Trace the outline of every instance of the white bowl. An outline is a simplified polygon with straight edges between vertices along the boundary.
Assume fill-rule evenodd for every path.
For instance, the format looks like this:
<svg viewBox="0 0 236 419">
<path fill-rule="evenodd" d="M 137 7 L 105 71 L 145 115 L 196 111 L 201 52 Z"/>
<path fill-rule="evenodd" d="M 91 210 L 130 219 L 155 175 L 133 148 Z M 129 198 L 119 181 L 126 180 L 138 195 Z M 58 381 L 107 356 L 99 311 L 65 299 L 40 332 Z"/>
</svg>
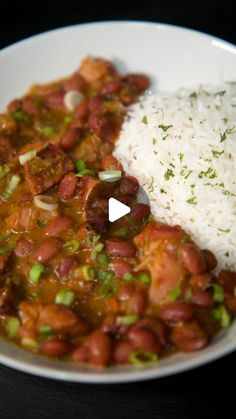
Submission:
<svg viewBox="0 0 236 419">
<path fill-rule="evenodd" d="M 169 90 L 198 83 L 219 83 L 225 80 L 236 80 L 236 47 L 216 38 L 190 30 L 168 25 L 140 22 L 102 22 L 69 27 L 45 33 L 18 43 L 5 49 L 0 52 L 0 110 L 2 111 L 10 100 L 23 94 L 31 84 L 45 82 L 62 77 L 74 71 L 83 57 L 87 55 L 101 56 L 113 60 L 121 71 L 140 72 L 146 73 L 152 77 L 153 89 Z M 8 366 L 27 372 L 50 378 L 72 381 L 102 383 L 112 383 L 134 381 L 160 377 L 183 371 L 204 364 L 220 357 L 236 349 L 236 322 L 228 330 L 221 332 L 207 348 L 191 354 L 176 354 L 160 361 L 158 365 L 143 368 L 127 367 L 113 367 L 105 370 L 89 367 L 83 367 L 58 361 L 52 361 L 42 357 L 31 354 L 6 341 L 0 340 L 0 362 Z"/>
</svg>

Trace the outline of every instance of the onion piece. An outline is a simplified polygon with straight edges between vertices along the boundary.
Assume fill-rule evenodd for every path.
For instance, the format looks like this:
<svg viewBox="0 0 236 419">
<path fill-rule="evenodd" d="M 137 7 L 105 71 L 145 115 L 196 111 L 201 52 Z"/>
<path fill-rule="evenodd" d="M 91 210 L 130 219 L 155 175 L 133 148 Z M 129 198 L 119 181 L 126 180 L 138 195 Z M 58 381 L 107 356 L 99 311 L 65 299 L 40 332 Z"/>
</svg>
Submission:
<svg viewBox="0 0 236 419">
<path fill-rule="evenodd" d="M 36 150 L 32 150 L 28 152 L 19 156 L 19 161 L 21 165 L 23 165 L 28 161 L 35 157 L 37 153 Z"/>
<path fill-rule="evenodd" d="M 71 90 L 67 92 L 66 92 L 64 96 L 64 104 L 66 108 L 70 111 L 74 111 L 75 109 L 84 97 L 84 95 L 80 92 L 76 90 Z"/>
<path fill-rule="evenodd" d="M 43 209 L 47 211 L 52 211 L 58 208 L 58 203 L 54 201 L 54 200 L 51 196 L 43 195 L 37 195 L 35 196 L 34 197 L 34 202 L 37 207 Z"/>
<path fill-rule="evenodd" d="M 108 171 L 103 171 L 99 172 L 98 176 L 101 181 L 111 182 L 120 180 L 121 178 L 121 170 L 106 170 Z"/>
</svg>

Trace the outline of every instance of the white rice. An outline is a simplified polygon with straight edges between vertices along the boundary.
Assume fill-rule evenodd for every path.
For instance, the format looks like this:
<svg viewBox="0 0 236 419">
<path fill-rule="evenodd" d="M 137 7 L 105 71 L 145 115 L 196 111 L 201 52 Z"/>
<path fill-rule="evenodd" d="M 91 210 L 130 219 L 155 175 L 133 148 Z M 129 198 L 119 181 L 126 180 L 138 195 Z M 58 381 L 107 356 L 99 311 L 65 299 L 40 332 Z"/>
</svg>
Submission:
<svg viewBox="0 0 236 419">
<path fill-rule="evenodd" d="M 236 84 L 226 84 L 222 86 L 201 86 L 193 91 L 182 89 L 176 93 L 168 94 L 158 94 L 146 96 L 138 103 L 131 107 L 115 149 L 115 155 L 119 158 L 127 172 L 137 177 L 149 196 L 153 213 L 157 219 L 172 225 L 179 224 L 193 237 L 200 247 L 212 250 L 218 258 L 220 267 L 236 269 Z"/>
</svg>

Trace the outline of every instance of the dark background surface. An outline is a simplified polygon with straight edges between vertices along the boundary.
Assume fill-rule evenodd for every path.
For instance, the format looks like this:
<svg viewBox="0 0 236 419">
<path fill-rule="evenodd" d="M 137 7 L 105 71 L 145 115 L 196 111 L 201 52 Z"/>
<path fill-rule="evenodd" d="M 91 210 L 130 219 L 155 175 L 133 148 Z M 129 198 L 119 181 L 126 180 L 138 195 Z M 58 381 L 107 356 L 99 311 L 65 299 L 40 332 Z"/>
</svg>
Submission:
<svg viewBox="0 0 236 419">
<path fill-rule="evenodd" d="M 230 418 L 235 417 L 235 376 L 236 352 L 211 364 L 183 374 L 152 381 L 121 385 L 90 385 L 61 382 L 34 377 L 0 366 L 0 419 L 74 418 L 87 419 L 126 419 L 146 418 L 144 419 L 208 418 L 212 419 L 217 417 Z M 13 2 L 0 0 L 0 48 L 31 35 L 50 29 L 77 23 L 100 20 L 128 19 L 149 20 L 186 26 L 218 36 L 236 44 L 236 8 L 234 3 L 214 1 L 161 1 L 111 2 L 99 1 L 94 5 L 88 1 L 67 2 L 41 1 L 19 1 Z"/>
</svg>

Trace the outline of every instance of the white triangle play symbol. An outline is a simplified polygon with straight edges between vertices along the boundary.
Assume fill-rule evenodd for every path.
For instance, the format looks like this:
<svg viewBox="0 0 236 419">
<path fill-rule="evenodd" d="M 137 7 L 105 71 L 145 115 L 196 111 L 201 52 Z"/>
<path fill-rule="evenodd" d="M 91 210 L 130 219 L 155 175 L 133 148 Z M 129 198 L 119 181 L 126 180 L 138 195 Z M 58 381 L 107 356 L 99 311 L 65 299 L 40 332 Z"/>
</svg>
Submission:
<svg viewBox="0 0 236 419">
<path fill-rule="evenodd" d="M 108 205 L 108 213 L 109 221 L 112 222 L 113 222 L 130 213 L 131 209 L 126 205 L 114 198 L 109 198 Z"/>
</svg>

